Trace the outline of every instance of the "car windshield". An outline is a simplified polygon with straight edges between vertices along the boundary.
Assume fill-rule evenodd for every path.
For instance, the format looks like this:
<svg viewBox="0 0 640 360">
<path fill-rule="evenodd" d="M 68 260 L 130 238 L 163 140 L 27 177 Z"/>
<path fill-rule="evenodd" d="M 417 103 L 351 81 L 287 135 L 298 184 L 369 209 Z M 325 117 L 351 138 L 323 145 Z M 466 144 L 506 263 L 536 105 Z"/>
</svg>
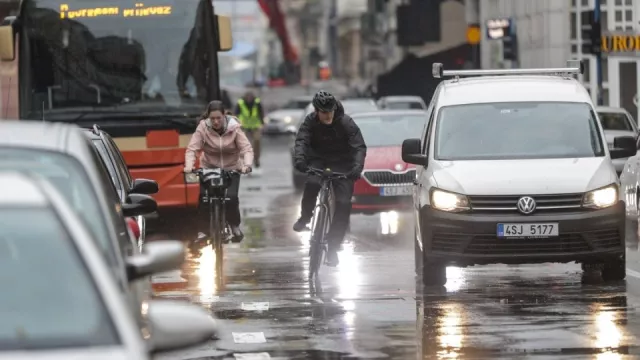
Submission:
<svg viewBox="0 0 640 360">
<path fill-rule="evenodd" d="M 309 104 L 309 100 L 291 100 L 281 108 L 286 109 L 297 109 L 304 110 L 307 106 Z"/>
<path fill-rule="evenodd" d="M 113 265 L 117 264 L 115 251 L 112 245 L 106 226 L 106 222 L 100 208 L 98 199 L 89 179 L 82 165 L 72 157 L 58 153 L 38 150 L 11 148 L 0 148 L 0 170 L 19 170 L 33 172 L 48 179 L 67 200 L 70 205 L 84 222 L 97 240 L 109 264 Z"/>
<path fill-rule="evenodd" d="M 51 210 L 39 208 L 15 207 L 1 207 L 0 212 L 0 272 L 0 286 L 3 290 L 0 299 L 0 351 L 21 350 L 36 350 L 117 345 L 120 341 L 94 281 L 68 233 Z"/>
<path fill-rule="evenodd" d="M 29 68 L 30 89 L 24 91 L 30 108 L 29 118 L 40 119 L 43 109 L 48 113 L 54 113 L 104 107 L 124 111 L 156 111 L 160 108 L 168 111 L 198 113 L 206 104 L 209 75 L 206 45 L 212 41 L 210 31 L 206 31 L 204 7 L 206 0 L 167 0 L 142 3 L 130 0 L 27 0 L 22 17 L 28 41 L 30 60 L 24 60 Z"/>
<path fill-rule="evenodd" d="M 346 114 L 351 114 L 361 112 L 367 112 L 379 110 L 376 104 L 370 101 L 354 101 L 346 100 L 342 102 L 344 110 Z"/>
<path fill-rule="evenodd" d="M 417 109 L 424 109 L 424 107 L 421 103 L 417 102 L 389 102 L 385 105 L 387 109 L 396 110 Z"/>
<path fill-rule="evenodd" d="M 401 146 L 404 140 L 412 137 L 421 132 L 427 119 L 426 115 L 400 115 L 396 114 L 394 115 L 354 116 L 354 120 L 360 129 L 364 139 L 368 147 Z"/>
<path fill-rule="evenodd" d="M 598 115 L 601 124 L 604 130 L 613 130 L 630 131 L 634 131 L 634 129 L 629 118 L 623 113 L 599 112 Z"/>
<path fill-rule="evenodd" d="M 471 104 L 444 107 L 439 111 L 435 141 L 435 159 L 443 160 L 532 159 L 559 158 L 574 158 L 604 156 L 604 151 L 595 115 L 589 104 L 582 103 L 540 102 L 510 102 L 506 103 Z"/>
</svg>

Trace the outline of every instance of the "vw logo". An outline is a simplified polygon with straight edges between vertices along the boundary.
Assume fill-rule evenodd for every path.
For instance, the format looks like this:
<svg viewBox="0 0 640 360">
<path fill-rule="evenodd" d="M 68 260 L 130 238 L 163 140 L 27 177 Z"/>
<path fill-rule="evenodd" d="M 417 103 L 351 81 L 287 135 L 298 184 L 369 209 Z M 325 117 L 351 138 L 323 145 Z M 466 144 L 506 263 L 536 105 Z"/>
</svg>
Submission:
<svg viewBox="0 0 640 360">
<path fill-rule="evenodd" d="M 517 207 L 519 211 L 523 214 L 527 215 L 533 213 L 536 209 L 536 204 L 535 200 L 531 197 L 527 196 L 520 198 L 517 203 Z"/>
</svg>

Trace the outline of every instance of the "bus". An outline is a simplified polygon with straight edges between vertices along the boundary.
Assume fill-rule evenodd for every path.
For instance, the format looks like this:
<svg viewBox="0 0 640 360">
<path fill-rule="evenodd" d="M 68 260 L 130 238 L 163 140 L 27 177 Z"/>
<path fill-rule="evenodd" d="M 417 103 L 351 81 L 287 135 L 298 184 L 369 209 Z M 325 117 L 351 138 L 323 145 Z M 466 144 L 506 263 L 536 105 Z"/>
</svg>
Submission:
<svg viewBox="0 0 640 360">
<path fill-rule="evenodd" d="M 0 119 L 13 119 L 72 123 L 89 128 L 96 124 L 111 135 L 122 152 L 133 177 L 152 179 L 158 182 L 161 191 L 155 195 L 161 216 L 174 211 L 179 213 L 197 207 L 199 187 L 197 179 L 185 178 L 183 172 L 185 149 L 197 125 L 197 120 L 209 101 L 220 98 L 217 52 L 230 50 L 232 46 L 230 18 L 214 14 L 212 0 L 147 0 L 143 2 L 130 0 L 15 0 L 15 8 L 0 24 Z"/>
</svg>

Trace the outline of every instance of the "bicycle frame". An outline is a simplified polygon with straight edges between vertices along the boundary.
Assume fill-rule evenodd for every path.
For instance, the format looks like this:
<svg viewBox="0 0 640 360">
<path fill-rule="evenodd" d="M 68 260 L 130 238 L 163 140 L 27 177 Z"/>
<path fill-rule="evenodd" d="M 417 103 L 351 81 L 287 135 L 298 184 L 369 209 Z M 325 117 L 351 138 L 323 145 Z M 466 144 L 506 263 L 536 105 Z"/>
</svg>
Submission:
<svg viewBox="0 0 640 360">
<path fill-rule="evenodd" d="M 310 247 L 309 253 L 310 261 L 309 277 L 312 278 L 317 274 L 322 263 L 326 261 L 325 256 L 328 251 L 328 244 L 326 235 L 331 226 L 334 212 L 332 179 L 323 179 L 320 192 L 319 191 L 318 201 L 314 209 L 314 214 L 312 222 L 313 226 L 311 230 Z M 321 232 L 317 232 L 317 229 L 321 229 Z"/>
</svg>

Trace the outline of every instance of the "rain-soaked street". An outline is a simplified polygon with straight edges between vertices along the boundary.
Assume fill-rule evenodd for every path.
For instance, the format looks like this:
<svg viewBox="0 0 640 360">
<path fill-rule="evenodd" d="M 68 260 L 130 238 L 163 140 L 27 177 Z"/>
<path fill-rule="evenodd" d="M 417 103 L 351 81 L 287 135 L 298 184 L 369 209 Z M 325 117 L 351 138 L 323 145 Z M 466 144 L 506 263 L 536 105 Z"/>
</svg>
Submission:
<svg viewBox="0 0 640 360">
<path fill-rule="evenodd" d="M 154 287 L 158 296 L 188 300 L 200 304 L 221 320 L 221 339 L 196 348 L 163 355 L 160 359 L 352 359 L 379 358 L 402 359 L 524 358 L 618 359 L 633 358 L 639 354 L 640 318 L 637 311 L 640 300 L 640 256 L 636 249 L 627 249 L 627 282 L 605 285 L 596 274 L 583 276 L 577 264 L 552 264 L 517 266 L 495 265 L 448 269 L 446 287 L 424 289 L 417 285 L 414 273 L 413 225 L 408 214 L 352 215 L 351 229 L 337 268 L 322 267 L 319 283 L 310 285 L 307 280 L 308 252 L 308 234 L 296 234 L 290 229 L 298 214 L 300 196 L 292 188 L 287 139 L 263 139 L 262 174 L 243 178 L 240 197 L 246 238 L 242 243 L 226 245 L 221 283 L 216 283 L 215 256 L 210 247 L 191 252 L 182 271 L 154 278 Z"/>
</svg>

